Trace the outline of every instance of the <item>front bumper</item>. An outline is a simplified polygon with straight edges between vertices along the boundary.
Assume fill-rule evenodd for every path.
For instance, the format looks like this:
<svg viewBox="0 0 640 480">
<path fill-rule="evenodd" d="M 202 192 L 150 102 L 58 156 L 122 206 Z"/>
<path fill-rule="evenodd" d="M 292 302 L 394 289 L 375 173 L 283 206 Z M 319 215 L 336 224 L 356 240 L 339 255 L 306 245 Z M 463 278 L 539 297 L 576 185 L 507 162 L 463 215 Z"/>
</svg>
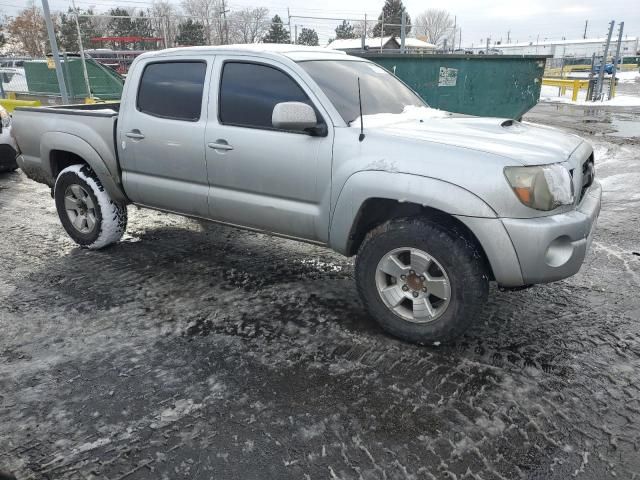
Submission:
<svg viewBox="0 0 640 480">
<path fill-rule="evenodd" d="M 561 214 L 529 219 L 502 218 L 502 222 L 510 238 L 519 261 L 523 284 L 547 283 L 566 278 L 577 273 L 582 265 L 591 242 L 600 210 L 602 189 L 597 179 L 585 194 L 580 204 L 575 210 Z"/>
</svg>

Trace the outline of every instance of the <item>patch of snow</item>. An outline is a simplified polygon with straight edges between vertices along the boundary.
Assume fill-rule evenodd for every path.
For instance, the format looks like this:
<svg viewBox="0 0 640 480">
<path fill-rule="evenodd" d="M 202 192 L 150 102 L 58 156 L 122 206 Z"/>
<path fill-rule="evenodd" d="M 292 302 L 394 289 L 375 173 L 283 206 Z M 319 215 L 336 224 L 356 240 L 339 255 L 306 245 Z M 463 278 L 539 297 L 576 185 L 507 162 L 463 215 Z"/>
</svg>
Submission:
<svg viewBox="0 0 640 480">
<path fill-rule="evenodd" d="M 416 121 L 421 121 L 436 118 L 445 118 L 452 115 L 451 113 L 429 107 L 421 107 L 409 105 L 404 108 L 403 113 L 382 113 L 362 116 L 363 122 L 365 128 L 372 128 L 384 126 L 401 122 Z M 351 128 L 360 128 L 360 116 L 350 123 Z"/>
<path fill-rule="evenodd" d="M 181 399 L 176 401 L 173 407 L 163 410 L 160 414 L 159 419 L 161 423 L 165 424 L 172 423 L 193 412 L 202 408 L 202 404 L 196 404 L 190 399 Z"/>
<path fill-rule="evenodd" d="M 568 88 L 563 96 L 559 96 L 559 87 L 544 85 L 541 87 L 540 102 L 557 103 L 561 103 L 577 105 L 596 106 L 600 105 L 607 106 L 618 106 L 622 107 L 633 106 L 640 106 L 640 97 L 628 95 L 616 95 L 613 99 L 596 102 L 586 101 L 586 90 L 580 90 L 577 101 L 571 101 L 572 91 Z"/>
<path fill-rule="evenodd" d="M 325 423 L 322 421 L 314 424 L 307 427 L 301 427 L 300 433 L 303 439 L 308 440 L 320 436 L 325 432 L 326 428 Z"/>
<path fill-rule="evenodd" d="M 640 71 L 625 71 L 623 72 L 616 72 L 616 77 L 620 83 L 629 83 L 640 82 Z"/>
<path fill-rule="evenodd" d="M 491 419 L 483 416 L 477 419 L 475 423 L 490 435 L 495 436 L 501 434 L 505 429 L 505 424 L 501 419 L 496 417 Z"/>
<path fill-rule="evenodd" d="M 102 438 L 93 442 L 87 443 L 80 445 L 72 450 L 72 455 L 76 455 L 98 448 L 111 443 L 111 438 Z"/>
</svg>

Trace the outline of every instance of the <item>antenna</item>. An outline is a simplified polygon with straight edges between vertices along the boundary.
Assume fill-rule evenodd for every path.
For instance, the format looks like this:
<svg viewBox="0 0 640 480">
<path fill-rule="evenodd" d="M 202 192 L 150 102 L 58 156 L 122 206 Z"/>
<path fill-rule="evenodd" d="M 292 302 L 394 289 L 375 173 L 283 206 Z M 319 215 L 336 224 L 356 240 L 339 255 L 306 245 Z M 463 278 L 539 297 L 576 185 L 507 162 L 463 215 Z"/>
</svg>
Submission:
<svg viewBox="0 0 640 480">
<path fill-rule="evenodd" d="M 360 117 L 360 123 L 361 131 L 359 135 L 359 141 L 361 142 L 364 140 L 365 136 L 363 129 L 363 120 L 362 107 L 361 92 L 360 83 L 360 79 L 359 77 L 357 78 L 358 92 L 359 107 Z"/>
</svg>

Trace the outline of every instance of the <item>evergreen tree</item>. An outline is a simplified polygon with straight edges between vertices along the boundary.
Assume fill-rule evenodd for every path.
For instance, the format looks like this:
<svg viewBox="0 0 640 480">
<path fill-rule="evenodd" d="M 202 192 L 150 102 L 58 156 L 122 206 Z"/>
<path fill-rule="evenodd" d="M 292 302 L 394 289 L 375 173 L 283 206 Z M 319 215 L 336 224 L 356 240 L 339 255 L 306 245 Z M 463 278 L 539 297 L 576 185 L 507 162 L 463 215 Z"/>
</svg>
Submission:
<svg viewBox="0 0 640 480">
<path fill-rule="evenodd" d="M 144 38 L 149 38 L 154 37 L 154 29 L 150 19 L 141 11 L 133 22 L 132 31 L 132 35 Z M 134 48 L 144 49 L 148 48 L 150 44 L 146 42 L 142 42 L 134 44 Z"/>
<path fill-rule="evenodd" d="M 195 22 L 191 19 L 189 19 L 185 22 L 180 24 L 178 28 L 179 32 L 176 38 L 176 42 L 178 45 L 191 46 L 205 45 L 205 36 L 204 27 L 202 24 Z"/>
<path fill-rule="evenodd" d="M 114 8 L 109 11 L 109 15 L 126 17 L 130 18 L 110 18 L 108 25 L 109 36 L 118 37 L 127 37 L 133 35 L 134 25 L 133 21 L 128 11 L 122 8 Z M 126 45 L 123 41 L 119 46 L 114 43 L 113 47 L 125 49 Z"/>
<path fill-rule="evenodd" d="M 351 39 L 358 38 L 354 30 L 354 26 L 345 20 L 343 20 L 342 24 L 337 26 L 335 30 L 336 34 L 336 39 Z"/>
<path fill-rule="evenodd" d="M 318 35 L 316 31 L 312 29 L 307 28 L 303 28 L 297 38 L 297 44 L 311 46 L 318 46 L 319 44 Z"/>
<path fill-rule="evenodd" d="M 385 0 L 382 12 L 378 18 L 378 23 L 374 26 L 373 33 L 374 37 L 386 36 L 391 35 L 400 36 L 401 34 L 402 13 L 406 11 L 406 9 L 401 0 Z M 406 15 L 406 35 L 411 31 L 411 21 L 408 12 Z M 382 25 L 383 20 L 384 22 L 384 32 Z"/>
<path fill-rule="evenodd" d="M 290 43 L 290 35 L 289 31 L 285 28 L 281 19 L 277 14 L 272 19 L 270 28 L 268 32 L 263 39 L 263 43 Z"/>
</svg>

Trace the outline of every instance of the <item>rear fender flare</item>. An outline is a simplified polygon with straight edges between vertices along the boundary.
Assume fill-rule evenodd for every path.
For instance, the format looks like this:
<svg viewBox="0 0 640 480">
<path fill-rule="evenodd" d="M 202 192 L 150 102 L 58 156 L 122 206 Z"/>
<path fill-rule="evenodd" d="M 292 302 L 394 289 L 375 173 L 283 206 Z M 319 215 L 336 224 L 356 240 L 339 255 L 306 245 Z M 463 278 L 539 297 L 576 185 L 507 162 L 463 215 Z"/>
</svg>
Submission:
<svg viewBox="0 0 640 480">
<path fill-rule="evenodd" d="M 42 160 L 42 168 L 55 180 L 51 160 L 51 152 L 55 150 L 63 151 L 75 154 L 82 158 L 93 170 L 113 200 L 123 203 L 130 203 L 120 185 L 116 181 L 114 175 L 108 169 L 105 162 L 98 153 L 89 143 L 77 136 L 71 134 L 59 132 L 47 132 L 42 136 L 40 146 L 40 157 Z"/>
</svg>

